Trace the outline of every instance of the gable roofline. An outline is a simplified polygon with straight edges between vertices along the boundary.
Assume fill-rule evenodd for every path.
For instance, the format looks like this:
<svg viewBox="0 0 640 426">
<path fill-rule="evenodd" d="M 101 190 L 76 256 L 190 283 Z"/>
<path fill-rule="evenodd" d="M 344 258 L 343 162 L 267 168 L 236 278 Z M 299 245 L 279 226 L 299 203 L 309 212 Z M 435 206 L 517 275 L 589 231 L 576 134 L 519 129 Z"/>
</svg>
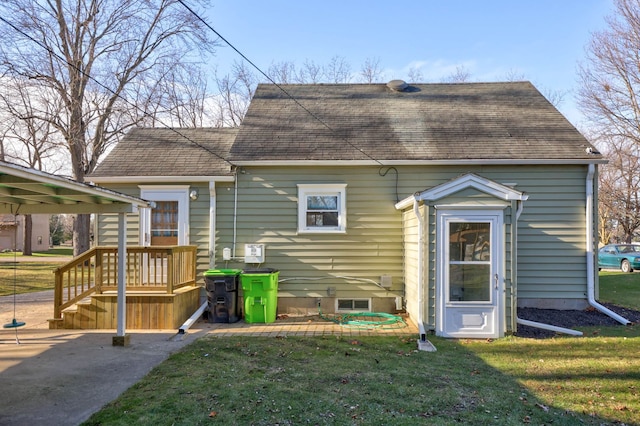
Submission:
<svg viewBox="0 0 640 426">
<path fill-rule="evenodd" d="M 511 201 L 527 201 L 528 195 L 521 191 L 517 191 L 510 187 L 472 173 L 469 173 L 424 191 L 417 192 L 412 196 L 408 197 L 396 204 L 396 209 L 400 210 L 411 206 L 414 202 L 425 201 L 436 201 L 465 189 L 472 188 L 502 200 Z"/>
</svg>

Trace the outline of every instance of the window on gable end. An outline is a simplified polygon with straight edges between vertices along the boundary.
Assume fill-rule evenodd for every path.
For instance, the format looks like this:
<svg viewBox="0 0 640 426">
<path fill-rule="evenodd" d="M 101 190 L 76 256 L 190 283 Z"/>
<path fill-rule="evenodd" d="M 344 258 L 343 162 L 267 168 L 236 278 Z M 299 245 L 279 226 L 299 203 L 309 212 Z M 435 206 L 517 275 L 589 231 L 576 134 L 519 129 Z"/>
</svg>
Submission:
<svg viewBox="0 0 640 426">
<path fill-rule="evenodd" d="M 346 184 L 298 184 L 298 232 L 303 233 L 342 233 L 346 232 Z"/>
</svg>

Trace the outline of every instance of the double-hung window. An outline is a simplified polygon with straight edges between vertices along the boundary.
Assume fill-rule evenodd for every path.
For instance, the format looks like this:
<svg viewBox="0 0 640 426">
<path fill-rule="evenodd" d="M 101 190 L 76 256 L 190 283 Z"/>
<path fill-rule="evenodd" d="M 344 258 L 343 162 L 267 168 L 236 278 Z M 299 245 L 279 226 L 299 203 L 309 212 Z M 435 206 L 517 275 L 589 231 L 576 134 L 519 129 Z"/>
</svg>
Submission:
<svg viewBox="0 0 640 426">
<path fill-rule="evenodd" d="M 346 230 L 346 184 L 298 184 L 298 232 L 303 233 L 344 233 Z"/>
</svg>

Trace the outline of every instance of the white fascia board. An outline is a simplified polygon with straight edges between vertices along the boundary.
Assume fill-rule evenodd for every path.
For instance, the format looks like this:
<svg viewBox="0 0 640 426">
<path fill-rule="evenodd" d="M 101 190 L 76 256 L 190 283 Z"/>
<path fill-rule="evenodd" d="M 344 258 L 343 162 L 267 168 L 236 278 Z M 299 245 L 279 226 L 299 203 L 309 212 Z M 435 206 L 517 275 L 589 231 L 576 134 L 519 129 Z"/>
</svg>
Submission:
<svg viewBox="0 0 640 426">
<path fill-rule="evenodd" d="M 413 195 L 406 198 L 395 204 L 396 210 L 403 210 L 410 207 L 416 201 L 435 201 L 459 191 L 468 188 L 474 188 L 497 198 L 507 200 L 516 200 L 525 201 L 528 199 L 528 195 L 522 192 L 514 190 L 512 188 L 474 174 L 468 174 L 423 191 L 417 192 Z"/>
<path fill-rule="evenodd" d="M 491 180 L 470 173 L 437 186 L 428 190 L 423 191 L 415 195 L 416 199 L 428 201 L 435 201 L 467 188 L 473 188 L 477 190 L 488 194 L 498 199 L 511 200 L 524 200 L 528 199 L 528 195 Z"/>
<path fill-rule="evenodd" d="M 120 183 L 137 184 L 149 184 L 165 182 L 185 183 L 206 182 L 234 182 L 235 180 L 234 176 L 120 176 L 116 177 L 88 177 L 93 182 L 99 184 L 116 184 Z"/>
</svg>

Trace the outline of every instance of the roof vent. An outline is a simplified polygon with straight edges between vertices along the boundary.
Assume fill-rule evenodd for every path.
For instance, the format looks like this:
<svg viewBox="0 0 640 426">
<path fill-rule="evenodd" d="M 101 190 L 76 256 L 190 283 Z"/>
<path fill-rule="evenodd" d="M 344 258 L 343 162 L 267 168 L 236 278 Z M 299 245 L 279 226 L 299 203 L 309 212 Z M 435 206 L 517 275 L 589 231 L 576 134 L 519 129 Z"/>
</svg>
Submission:
<svg viewBox="0 0 640 426">
<path fill-rule="evenodd" d="M 401 80 L 392 80 L 387 83 L 387 87 L 394 91 L 401 92 L 408 88 L 408 84 L 405 81 Z"/>
</svg>

